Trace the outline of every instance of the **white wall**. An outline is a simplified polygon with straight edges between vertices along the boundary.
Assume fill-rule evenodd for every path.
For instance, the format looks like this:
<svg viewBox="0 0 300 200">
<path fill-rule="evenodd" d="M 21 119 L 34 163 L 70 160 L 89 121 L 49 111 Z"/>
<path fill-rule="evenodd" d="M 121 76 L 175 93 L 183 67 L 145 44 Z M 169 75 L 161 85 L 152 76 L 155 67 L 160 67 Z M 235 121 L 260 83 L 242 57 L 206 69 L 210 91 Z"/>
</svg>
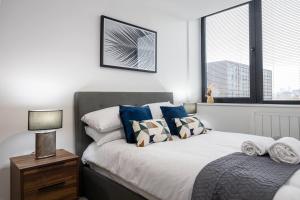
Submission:
<svg viewBox="0 0 300 200">
<path fill-rule="evenodd" d="M 224 131 L 242 133 L 246 133 L 255 134 L 255 127 L 257 124 L 254 120 L 254 113 L 260 112 L 265 113 L 278 113 L 291 115 L 296 112 L 299 116 L 300 109 L 300 105 L 264 105 L 242 104 L 213 104 L 209 105 L 205 103 L 199 103 L 198 106 L 198 112 L 201 119 L 206 126 L 219 131 Z M 290 133 L 284 133 L 284 135 L 288 135 Z"/>
<path fill-rule="evenodd" d="M 170 16 L 152 4 L 144 4 L 139 0 L 25 0 L 3 0 L 0 9 L 0 181 L 0 200 L 9 199 L 9 157 L 32 152 L 34 148 L 34 135 L 27 133 L 27 109 L 58 108 L 64 109 L 64 119 L 63 128 L 57 132 L 57 148 L 64 148 L 73 152 L 74 148 L 73 109 L 73 95 L 75 91 L 173 91 L 175 96 L 175 101 L 183 101 L 186 97 L 185 91 L 187 84 L 187 24 L 185 20 Z M 154 74 L 120 70 L 99 67 L 100 41 L 100 17 L 102 14 L 158 31 L 158 73 Z"/>
<path fill-rule="evenodd" d="M 187 83 L 188 87 L 187 94 L 187 101 L 194 102 L 198 102 L 201 98 L 201 44 L 201 24 L 199 19 L 195 19 L 197 20 L 190 20 L 187 24 L 187 33 L 188 41 L 187 45 L 188 45 L 187 51 L 188 49 L 187 56 L 188 56 L 187 65 L 188 70 L 187 77 Z"/>
</svg>

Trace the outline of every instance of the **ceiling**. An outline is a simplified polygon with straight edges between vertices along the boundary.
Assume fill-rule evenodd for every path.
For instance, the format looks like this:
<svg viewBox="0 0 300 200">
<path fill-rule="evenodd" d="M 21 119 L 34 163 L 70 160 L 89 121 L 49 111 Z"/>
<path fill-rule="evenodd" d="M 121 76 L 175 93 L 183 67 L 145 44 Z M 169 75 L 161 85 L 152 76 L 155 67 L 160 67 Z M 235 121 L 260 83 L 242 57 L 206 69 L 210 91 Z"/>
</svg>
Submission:
<svg viewBox="0 0 300 200">
<path fill-rule="evenodd" d="M 196 19 L 209 14 L 237 5 L 243 3 L 250 1 L 248 0 L 154 0 L 157 5 L 155 6 L 158 6 L 170 14 L 175 15 L 182 18 L 189 19 Z"/>
<path fill-rule="evenodd" d="M 186 19 L 197 19 L 203 16 L 234 6 L 243 3 L 247 2 L 252 0 L 156 0 L 148 1 L 150 0 L 145 0 L 144 4 L 147 4 L 155 7 L 171 15 Z M 0 0 L 0 5 L 1 7 L 2 0 Z"/>
</svg>

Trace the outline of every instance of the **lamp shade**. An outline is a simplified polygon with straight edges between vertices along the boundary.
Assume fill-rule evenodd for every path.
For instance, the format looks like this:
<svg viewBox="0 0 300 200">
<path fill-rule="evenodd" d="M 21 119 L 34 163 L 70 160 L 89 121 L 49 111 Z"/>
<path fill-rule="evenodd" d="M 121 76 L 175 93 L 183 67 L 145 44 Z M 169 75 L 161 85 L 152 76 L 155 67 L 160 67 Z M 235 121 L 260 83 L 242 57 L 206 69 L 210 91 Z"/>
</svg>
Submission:
<svg viewBox="0 0 300 200">
<path fill-rule="evenodd" d="M 185 109 L 185 111 L 189 114 L 193 114 L 197 113 L 197 103 L 183 103 L 183 105 Z"/>
<path fill-rule="evenodd" d="M 63 111 L 61 110 L 31 110 L 29 111 L 28 112 L 28 130 L 50 130 L 62 128 Z"/>
</svg>

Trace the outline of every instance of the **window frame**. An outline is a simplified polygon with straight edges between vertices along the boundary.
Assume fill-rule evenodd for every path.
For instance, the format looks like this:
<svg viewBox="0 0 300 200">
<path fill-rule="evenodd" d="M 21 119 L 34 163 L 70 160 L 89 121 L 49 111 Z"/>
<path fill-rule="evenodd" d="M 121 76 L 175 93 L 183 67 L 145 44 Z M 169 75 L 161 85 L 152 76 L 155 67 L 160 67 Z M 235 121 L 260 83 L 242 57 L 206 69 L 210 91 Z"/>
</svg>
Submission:
<svg viewBox="0 0 300 200">
<path fill-rule="evenodd" d="M 300 104 L 300 100 L 263 100 L 263 61 L 262 22 L 262 0 L 252 0 L 214 13 L 201 17 L 201 83 L 202 103 L 207 101 L 206 95 L 207 83 L 206 60 L 206 18 L 211 16 L 237 8 L 249 4 L 249 59 L 250 93 L 250 97 L 214 97 L 215 103 L 240 103 L 263 104 Z"/>
</svg>

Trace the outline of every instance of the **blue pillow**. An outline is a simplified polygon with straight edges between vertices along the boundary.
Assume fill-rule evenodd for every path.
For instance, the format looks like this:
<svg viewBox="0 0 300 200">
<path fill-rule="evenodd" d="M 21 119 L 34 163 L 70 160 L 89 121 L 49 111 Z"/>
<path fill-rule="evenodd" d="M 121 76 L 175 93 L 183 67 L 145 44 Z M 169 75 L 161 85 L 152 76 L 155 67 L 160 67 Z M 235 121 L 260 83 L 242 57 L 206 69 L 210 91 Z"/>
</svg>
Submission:
<svg viewBox="0 0 300 200">
<path fill-rule="evenodd" d="M 120 105 L 119 108 L 120 108 L 119 113 L 120 111 L 120 116 L 124 129 L 126 139 L 127 143 L 136 143 L 136 140 L 134 132 L 132 127 L 131 120 L 139 121 L 143 120 L 147 120 L 152 119 L 152 115 L 149 106 L 138 107 L 132 106 L 124 106 Z"/>
<path fill-rule="evenodd" d="M 167 123 L 169 128 L 172 135 L 178 135 L 178 131 L 175 123 L 174 118 L 179 118 L 188 117 L 188 116 L 183 106 L 173 107 L 168 107 L 162 106 L 160 107 L 164 117 Z"/>
</svg>

